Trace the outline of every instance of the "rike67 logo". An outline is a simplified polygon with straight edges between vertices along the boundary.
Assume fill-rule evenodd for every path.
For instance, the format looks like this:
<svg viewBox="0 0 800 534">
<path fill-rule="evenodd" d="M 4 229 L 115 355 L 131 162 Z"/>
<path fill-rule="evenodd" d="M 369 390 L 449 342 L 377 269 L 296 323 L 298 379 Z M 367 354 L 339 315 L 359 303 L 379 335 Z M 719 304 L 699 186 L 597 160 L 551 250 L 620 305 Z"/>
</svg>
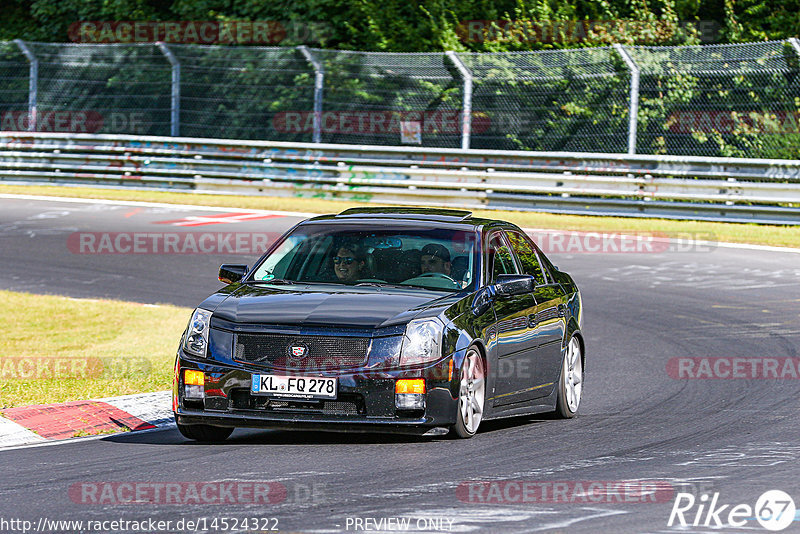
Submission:
<svg viewBox="0 0 800 534">
<path fill-rule="evenodd" d="M 754 519 L 764 528 L 771 531 L 782 531 L 792 524 L 795 519 L 796 508 L 792 497 L 780 490 L 769 490 L 762 494 L 757 500 L 754 507 L 749 504 L 724 504 L 720 501 L 718 492 L 710 496 L 706 494 L 701 494 L 698 500 L 692 493 L 677 493 L 668 522 L 668 526 L 678 525 L 682 527 L 691 526 L 695 527 L 717 529 L 725 527 L 753 527 L 747 523 Z"/>
</svg>

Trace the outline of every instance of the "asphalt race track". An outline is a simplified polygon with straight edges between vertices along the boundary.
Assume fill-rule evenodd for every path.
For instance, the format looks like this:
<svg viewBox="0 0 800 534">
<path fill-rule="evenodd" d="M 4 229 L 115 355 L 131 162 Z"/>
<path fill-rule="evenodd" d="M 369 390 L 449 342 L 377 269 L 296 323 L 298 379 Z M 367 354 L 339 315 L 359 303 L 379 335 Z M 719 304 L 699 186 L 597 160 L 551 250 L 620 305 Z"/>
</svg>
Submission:
<svg viewBox="0 0 800 534">
<path fill-rule="evenodd" d="M 696 527 L 667 526 L 678 491 L 695 495 L 698 503 L 684 514 L 688 524 L 694 521 L 703 495 L 728 507 L 719 516 L 724 522 L 735 504 L 754 505 L 761 494 L 772 489 L 786 491 L 800 506 L 799 379 L 756 376 L 684 379 L 667 370 L 672 358 L 779 358 L 797 358 L 800 341 L 800 253 L 695 246 L 655 253 L 602 253 L 548 254 L 556 265 L 575 276 L 584 296 L 587 363 L 584 397 L 579 416 L 567 421 L 538 417 L 489 423 L 471 440 L 425 439 L 387 436 L 237 430 L 225 444 L 206 445 L 189 442 L 172 429 L 0 451 L 0 512 L 4 518 L 63 520 L 205 520 L 209 529 L 214 518 L 277 518 L 246 529 L 315 532 L 398 530 L 387 518 L 409 519 L 408 531 L 469 532 L 713 532 L 703 511 Z M 299 218 L 277 217 L 183 227 L 203 217 L 231 218 L 232 211 L 12 199 L 0 199 L 0 289 L 193 306 L 216 288 L 219 263 L 251 263 L 258 253 L 231 254 L 224 247 L 205 254 L 92 254 L 75 247 L 84 232 L 208 232 L 281 233 Z M 204 482 L 277 482 L 285 491 L 275 504 L 251 504 L 245 496 L 232 504 L 111 503 L 95 504 L 75 493 L 82 483 Z M 649 493 L 624 500 L 612 491 L 592 501 L 573 489 L 576 483 L 629 481 L 668 486 L 667 496 Z M 507 482 L 567 483 L 567 499 L 519 503 L 519 487 Z M 497 482 L 484 493 L 465 491 L 470 481 Z M 751 517 L 746 526 L 723 531 L 766 531 Z M 800 530 L 797 520 L 785 532 Z"/>
</svg>

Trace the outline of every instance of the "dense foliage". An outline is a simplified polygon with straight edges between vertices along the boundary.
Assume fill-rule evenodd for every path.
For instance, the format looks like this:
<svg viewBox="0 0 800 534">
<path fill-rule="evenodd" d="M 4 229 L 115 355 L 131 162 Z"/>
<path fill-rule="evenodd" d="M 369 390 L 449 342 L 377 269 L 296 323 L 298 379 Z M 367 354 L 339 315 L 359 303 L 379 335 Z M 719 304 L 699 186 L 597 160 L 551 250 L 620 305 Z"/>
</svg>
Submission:
<svg viewBox="0 0 800 534">
<path fill-rule="evenodd" d="M 626 43 L 671 45 L 694 40 L 693 33 L 698 32 L 700 41 L 720 43 L 782 39 L 800 33 L 800 0 L 658 0 L 649 3 L 645 0 L 576 0 L 569 2 L 554 0 L 461 0 L 457 2 L 405 0 L 106 0 L 99 2 L 80 0 L 3 0 L 0 27 L 0 40 L 21 39 L 54 42 L 69 41 L 69 26 L 79 21 L 147 20 L 160 21 L 221 21 L 244 20 L 276 21 L 293 27 L 316 28 L 300 38 L 328 48 L 383 51 L 434 51 L 446 49 L 481 51 L 524 50 L 589 46 L 613 40 Z M 553 24 L 554 21 L 592 21 L 578 26 Z M 493 26 L 490 22 L 474 22 L 471 26 L 465 21 L 497 21 Z"/>
</svg>

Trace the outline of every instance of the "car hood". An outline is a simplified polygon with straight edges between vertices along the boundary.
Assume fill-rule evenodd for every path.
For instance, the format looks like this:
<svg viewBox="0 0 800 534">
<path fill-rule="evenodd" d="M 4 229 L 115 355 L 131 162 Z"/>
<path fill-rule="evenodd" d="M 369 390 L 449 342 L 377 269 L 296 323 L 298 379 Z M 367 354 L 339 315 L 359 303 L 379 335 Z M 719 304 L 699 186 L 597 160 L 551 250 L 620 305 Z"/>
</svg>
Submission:
<svg viewBox="0 0 800 534">
<path fill-rule="evenodd" d="M 423 310 L 451 300 L 451 295 L 423 290 L 366 287 L 362 288 L 333 286 L 324 286 L 325 290 L 314 286 L 260 286 L 242 285 L 221 301 L 213 311 L 214 317 L 238 323 L 260 324 L 364 328 L 380 328 L 406 323 Z"/>
</svg>

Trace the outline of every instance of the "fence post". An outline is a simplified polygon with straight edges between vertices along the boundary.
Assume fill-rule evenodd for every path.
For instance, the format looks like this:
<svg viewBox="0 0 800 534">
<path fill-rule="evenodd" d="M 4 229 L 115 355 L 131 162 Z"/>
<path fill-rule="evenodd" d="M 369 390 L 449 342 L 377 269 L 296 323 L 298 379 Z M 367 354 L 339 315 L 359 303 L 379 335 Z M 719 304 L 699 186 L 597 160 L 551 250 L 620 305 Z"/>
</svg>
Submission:
<svg viewBox="0 0 800 534">
<path fill-rule="evenodd" d="M 628 67 L 631 73 L 630 94 L 629 128 L 628 143 L 628 154 L 636 154 L 636 148 L 638 116 L 639 93 L 640 69 L 633 59 L 622 45 L 615 43 L 614 47 Z"/>
<path fill-rule="evenodd" d="M 311 52 L 304 44 L 297 47 L 314 69 L 315 73 L 313 124 L 313 143 L 321 143 L 321 126 L 323 103 L 324 69 L 322 64 Z"/>
<path fill-rule="evenodd" d="M 28 131 L 36 131 L 37 127 L 37 110 L 38 88 L 38 60 L 33 53 L 21 39 L 15 39 L 14 41 L 30 63 L 29 72 L 28 124 Z"/>
<path fill-rule="evenodd" d="M 165 42 L 158 41 L 157 44 L 159 48 L 171 64 L 171 121 L 171 136 L 175 137 L 179 136 L 180 126 L 180 63 Z"/>
<path fill-rule="evenodd" d="M 462 149 L 470 149 L 471 122 L 472 108 L 473 77 L 471 72 L 463 63 L 456 53 L 452 51 L 446 51 L 446 55 L 458 70 L 464 81 L 462 115 Z"/>
<path fill-rule="evenodd" d="M 800 43 L 797 38 L 792 37 L 788 39 L 789 43 L 791 44 L 798 56 L 800 56 Z"/>
</svg>

